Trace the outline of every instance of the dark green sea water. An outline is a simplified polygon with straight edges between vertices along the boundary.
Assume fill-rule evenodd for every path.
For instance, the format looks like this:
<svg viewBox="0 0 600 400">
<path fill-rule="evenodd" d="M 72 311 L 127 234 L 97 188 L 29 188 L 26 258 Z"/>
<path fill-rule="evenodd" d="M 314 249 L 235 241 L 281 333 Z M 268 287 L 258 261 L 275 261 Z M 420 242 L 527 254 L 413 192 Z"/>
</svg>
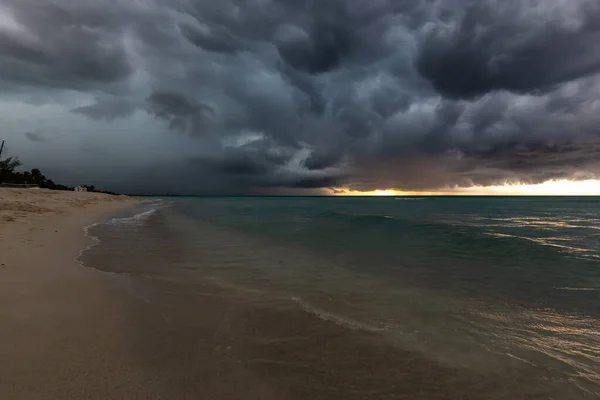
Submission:
<svg viewBox="0 0 600 400">
<path fill-rule="evenodd" d="M 141 278 L 209 284 L 227 291 L 248 307 L 281 311 L 284 316 L 297 311 L 315 319 L 304 320 L 302 330 L 310 331 L 313 324 L 328 323 L 333 328 L 355 333 L 364 332 L 366 340 L 385 343 L 395 349 L 416 355 L 447 370 L 457 380 L 477 375 L 485 385 L 455 384 L 454 378 L 440 379 L 439 392 L 419 397 L 414 391 L 413 398 L 438 398 L 445 391 L 455 391 L 457 398 L 554 398 L 554 399 L 598 398 L 600 396 L 600 197 L 168 197 L 142 206 L 136 217 L 122 216 L 90 229 L 101 242 L 83 255 L 85 265 Z M 394 385 L 394 366 L 385 367 L 390 360 L 370 360 L 388 375 L 389 384 Z M 400 388 L 388 396 L 368 396 L 366 392 L 355 398 L 412 398 Z M 143 283 L 136 284 L 146 297 L 152 292 L 143 289 Z M 357 344 L 348 342 L 347 355 Z M 362 375 L 348 376 L 348 380 L 360 380 Z"/>
</svg>

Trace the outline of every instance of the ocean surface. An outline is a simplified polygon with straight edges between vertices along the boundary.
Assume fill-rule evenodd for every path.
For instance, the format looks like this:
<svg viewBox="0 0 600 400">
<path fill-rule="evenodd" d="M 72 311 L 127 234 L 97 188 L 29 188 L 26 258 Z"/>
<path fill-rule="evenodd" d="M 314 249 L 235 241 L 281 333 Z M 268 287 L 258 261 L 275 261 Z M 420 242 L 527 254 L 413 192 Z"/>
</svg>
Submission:
<svg viewBox="0 0 600 400">
<path fill-rule="evenodd" d="M 87 228 L 95 243 L 79 259 L 85 266 L 123 276 L 123 289 L 157 315 L 155 322 L 132 320 L 142 337 L 152 331 L 159 338 L 153 347 L 165 347 L 161 358 L 149 363 L 158 377 L 162 374 L 161 365 L 172 364 L 192 390 L 208 387 L 223 398 L 268 398 L 267 389 L 277 399 L 600 399 L 600 197 L 178 197 L 155 199 Z M 220 373 L 209 379 L 207 370 L 197 364 L 207 358 Z M 264 395 L 250 396 L 258 386 Z"/>
</svg>

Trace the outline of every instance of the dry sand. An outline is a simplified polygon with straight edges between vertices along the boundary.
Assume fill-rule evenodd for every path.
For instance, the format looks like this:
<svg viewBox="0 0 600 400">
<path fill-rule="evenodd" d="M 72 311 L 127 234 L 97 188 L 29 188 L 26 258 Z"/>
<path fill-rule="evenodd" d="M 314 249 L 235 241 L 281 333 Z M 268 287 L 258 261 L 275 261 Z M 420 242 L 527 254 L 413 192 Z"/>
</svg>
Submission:
<svg viewBox="0 0 600 400">
<path fill-rule="evenodd" d="M 125 299 L 116 281 L 108 275 L 79 266 L 75 258 L 89 239 L 84 236 L 82 228 L 98 219 L 102 215 L 133 205 L 137 200 L 130 198 L 91 193 L 62 192 L 39 189 L 0 189 L 0 398 L 4 400 L 19 399 L 94 399 L 149 398 L 152 388 L 141 384 L 143 379 L 128 352 L 129 338 L 125 331 L 127 317 L 122 310 Z"/>
</svg>

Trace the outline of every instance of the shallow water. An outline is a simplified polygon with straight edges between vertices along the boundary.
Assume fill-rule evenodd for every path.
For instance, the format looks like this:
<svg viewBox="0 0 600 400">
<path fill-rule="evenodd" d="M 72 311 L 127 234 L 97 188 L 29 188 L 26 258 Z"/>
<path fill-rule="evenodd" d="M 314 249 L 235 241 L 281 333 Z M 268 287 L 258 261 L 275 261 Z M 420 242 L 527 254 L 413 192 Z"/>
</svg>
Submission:
<svg viewBox="0 0 600 400">
<path fill-rule="evenodd" d="M 178 341 L 199 359 L 206 356 L 201 350 L 194 354 L 194 333 L 213 332 L 206 340 L 212 356 L 222 361 L 230 388 L 241 375 L 278 390 L 279 398 L 542 398 L 565 399 L 600 397 L 600 269 L 600 198 L 247 198 L 171 198 L 144 205 L 130 214 L 115 217 L 88 229 L 100 242 L 82 255 L 81 261 L 87 266 L 127 276 L 130 295 L 155 308 L 162 321 L 178 321 L 164 335 Z M 201 328 L 197 326 L 208 303 L 216 314 L 203 320 Z M 199 379 L 204 372 L 189 367 L 186 372 Z M 244 374 L 234 373 L 241 364 Z M 185 361 L 195 366 L 193 356 Z"/>
</svg>

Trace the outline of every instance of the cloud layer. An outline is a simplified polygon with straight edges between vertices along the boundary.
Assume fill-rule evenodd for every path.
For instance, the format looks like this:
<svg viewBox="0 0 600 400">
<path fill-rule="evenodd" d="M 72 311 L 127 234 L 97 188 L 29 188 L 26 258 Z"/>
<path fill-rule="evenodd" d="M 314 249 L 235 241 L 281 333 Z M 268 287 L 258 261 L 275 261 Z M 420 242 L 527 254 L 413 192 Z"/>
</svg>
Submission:
<svg viewBox="0 0 600 400">
<path fill-rule="evenodd" d="M 594 0 L 526 0 L 515 2 L 496 0 L 335 0 L 323 1 L 301 0 L 0 0 L 0 83 L 5 101 L 24 101 L 40 107 L 58 103 L 66 110 L 57 125 L 75 136 L 82 126 L 71 123 L 74 114 L 116 135 L 139 130 L 139 117 L 143 114 L 170 145 L 150 161 L 127 149 L 129 158 L 135 161 L 135 190 L 157 190 L 236 193 L 273 192 L 288 188 L 311 189 L 345 186 L 359 190 L 394 188 L 408 190 L 521 182 L 534 183 L 557 178 L 578 179 L 600 178 L 600 49 L 600 3 Z M 146 145 L 162 150 L 164 142 L 149 134 Z M 104 156 L 93 165 L 96 176 L 102 177 Z M 147 178 L 145 171 L 161 168 L 160 180 Z M 125 191 L 129 181 L 119 178 Z M 45 127 L 24 127 L 28 132 Z M 28 140 L 39 141 L 30 132 Z"/>
</svg>

